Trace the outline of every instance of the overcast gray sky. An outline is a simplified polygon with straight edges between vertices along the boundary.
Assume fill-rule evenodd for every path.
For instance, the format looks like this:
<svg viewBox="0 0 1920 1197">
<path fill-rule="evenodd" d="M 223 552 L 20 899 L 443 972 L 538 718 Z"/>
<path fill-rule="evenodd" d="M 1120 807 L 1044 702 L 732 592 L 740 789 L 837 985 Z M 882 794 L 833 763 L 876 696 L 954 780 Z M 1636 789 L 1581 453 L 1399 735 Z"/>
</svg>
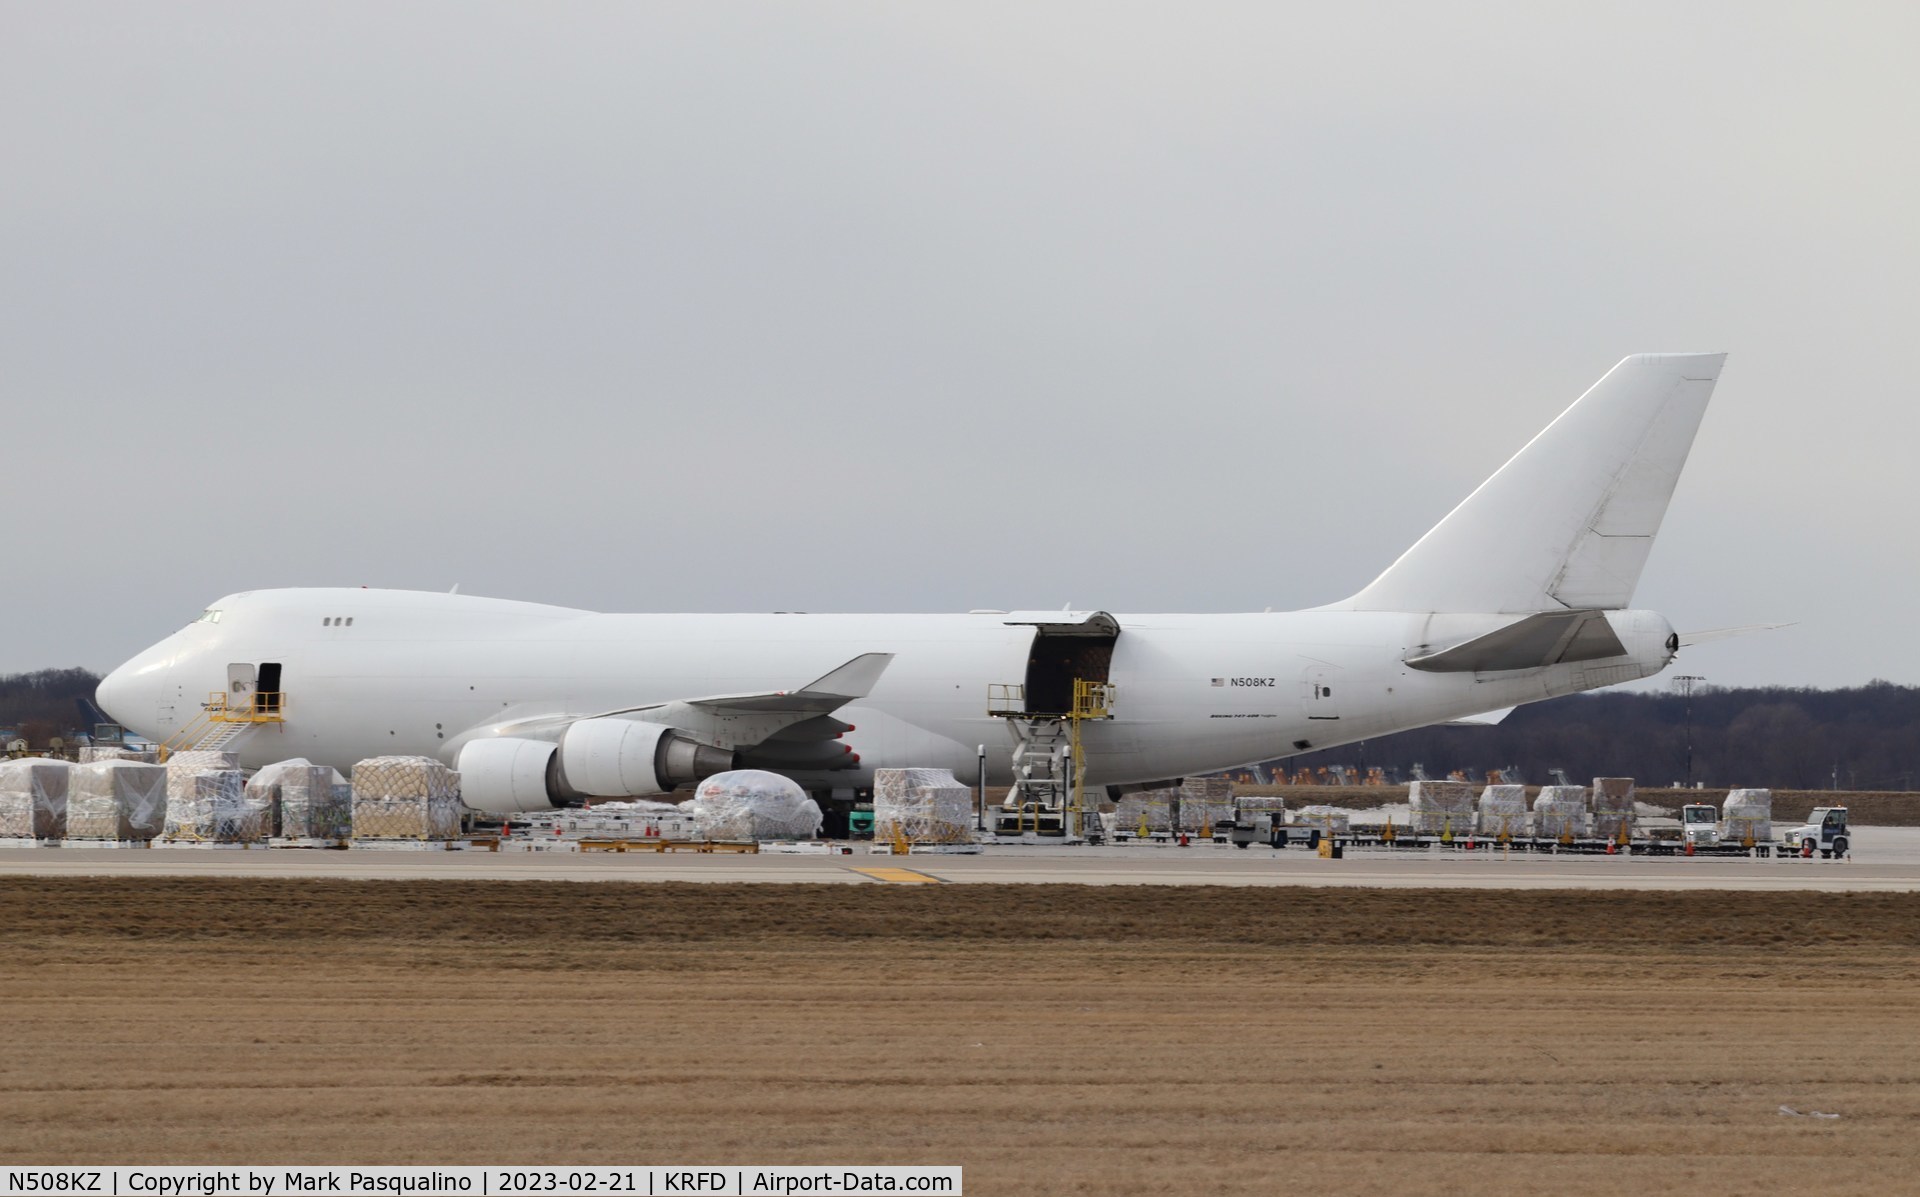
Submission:
<svg viewBox="0 0 1920 1197">
<path fill-rule="evenodd" d="M 1732 354 L 1636 600 L 1689 629 L 1795 619 L 1795 629 L 1693 649 L 1685 668 L 1724 684 L 1920 683 L 1914 400 L 1920 18 L 1914 5 L 1439 5 L 57 4 L 0 2 L 0 396 L 10 568 L 0 669 L 116 664 L 230 591 L 292 584 L 443 588 L 612 610 L 956 610 L 983 606 L 1218 611 L 1319 605 L 1360 588 L 1623 354 L 1722 349 Z"/>
</svg>

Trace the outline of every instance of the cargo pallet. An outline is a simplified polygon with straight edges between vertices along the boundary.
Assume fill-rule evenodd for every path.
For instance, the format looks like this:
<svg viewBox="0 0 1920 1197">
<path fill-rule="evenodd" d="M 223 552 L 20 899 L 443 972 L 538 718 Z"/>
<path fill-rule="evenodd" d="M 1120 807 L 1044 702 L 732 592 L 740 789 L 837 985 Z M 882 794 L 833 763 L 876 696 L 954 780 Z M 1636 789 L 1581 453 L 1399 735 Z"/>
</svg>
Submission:
<svg viewBox="0 0 1920 1197">
<path fill-rule="evenodd" d="M 636 852 L 657 852 L 736 853 L 757 854 L 761 849 L 757 842 L 743 841 L 675 840 L 651 837 L 630 838 L 582 837 L 579 841 L 579 851 Z"/>
<path fill-rule="evenodd" d="M 1330 839 L 1343 848 L 1351 847 L 1396 850 L 1427 850 L 1435 848 L 1478 852 L 1504 849 L 1550 854 L 1602 855 L 1609 853 L 1642 856 L 1688 856 L 1685 844 L 1677 839 L 1662 839 L 1642 836 L 1621 840 L 1596 837 L 1548 837 L 1480 835 L 1454 835 L 1376 830 L 1326 832 L 1317 828 L 1289 825 L 1269 841 L 1273 848 L 1293 846 L 1316 848 L 1322 839 Z M 1695 845 L 1693 856 L 1802 859 L 1801 854 L 1778 840 L 1750 844 Z"/>
<path fill-rule="evenodd" d="M 449 851 L 460 850 L 465 847 L 464 841 L 448 840 L 355 838 L 350 843 L 350 847 L 355 850 L 413 851 Z"/>
<path fill-rule="evenodd" d="M 171 849 L 233 850 L 264 849 L 267 845 L 263 842 L 239 842 L 196 839 L 170 839 L 162 838 L 153 842 L 154 848 Z"/>
</svg>

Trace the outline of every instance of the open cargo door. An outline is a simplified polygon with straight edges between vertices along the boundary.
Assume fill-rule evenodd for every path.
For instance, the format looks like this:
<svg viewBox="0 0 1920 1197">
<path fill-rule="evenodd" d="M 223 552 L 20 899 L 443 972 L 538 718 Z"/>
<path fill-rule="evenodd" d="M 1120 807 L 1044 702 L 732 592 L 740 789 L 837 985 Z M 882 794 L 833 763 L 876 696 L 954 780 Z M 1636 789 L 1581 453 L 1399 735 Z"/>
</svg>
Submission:
<svg viewBox="0 0 1920 1197">
<path fill-rule="evenodd" d="M 1030 715 L 1064 715 L 1072 708 L 1074 680 L 1107 683 L 1114 649 L 1121 627 L 1112 615 L 1098 611 L 1081 613 L 1060 613 L 1049 618 L 1007 620 L 1009 626 L 1032 626 L 1035 630 L 1024 677 L 1025 712 Z"/>
</svg>

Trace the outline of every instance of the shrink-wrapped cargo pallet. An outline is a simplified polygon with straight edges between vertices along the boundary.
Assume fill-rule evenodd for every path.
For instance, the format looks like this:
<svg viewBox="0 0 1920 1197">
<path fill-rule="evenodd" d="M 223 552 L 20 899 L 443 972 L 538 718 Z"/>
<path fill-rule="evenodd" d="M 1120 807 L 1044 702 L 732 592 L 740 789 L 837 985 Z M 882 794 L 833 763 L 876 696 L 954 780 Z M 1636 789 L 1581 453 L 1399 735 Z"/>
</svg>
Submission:
<svg viewBox="0 0 1920 1197">
<path fill-rule="evenodd" d="M 1413 830 L 1419 834 L 1450 834 L 1462 836 L 1471 834 L 1474 826 L 1474 799 L 1471 785 L 1465 782 L 1417 780 L 1410 783 L 1409 800 Z"/>
<path fill-rule="evenodd" d="M 1187 780 L 1177 787 L 1142 791 L 1123 796 L 1116 805 L 1114 824 L 1125 833 L 1137 833 L 1144 814 L 1148 832 L 1175 831 L 1210 835 L 1217 822 L 1232 818 L 1234 804 L 1231 781 L 1221 778 L 1196 778 Z"/>
<path fill-rule="evenodd" d="M 272 797 L 249 792 L 243 772 L 232 769 L 203 769 L 189 776 L 183 785 L 180 775 L 170 770 L 168 804 L 163 841 L 180 843 L 251 844 L 263 842 L 272 832 Z"/>
<path fill-rule="evenodd" d="M 1749 839 L 1759 844 L 1772 839 L 1771 816 L 1771 791 L 1767 789 L 1733 789 L 1727 794 L 1722 806 L 1722 839 L 1734 843 L 1744 843 Z"/>
<path fill-rule="evenodd" d="M 1584 786 L 1548 786 L 1542 788 L 1534 803 L 1533 834 L 1538 837 L 1554 839 L 1583 837 L 1586 833 L 1586 794 Z"/>
<path fill-rule="evenodd" d="M 1176 792 L 1179 799 L 1179 830 L 1210 835 L 1218 822 L 1233 818 L 1233 794 L 1231 781 L 1221 777 L 1187 778 Z"/>
<path fill-rule="evenodd" d="M 301 758 L 263 767 L 248 784 L 248 793 L 258 799 L 270 802 L 277 813 L 277 830 L 272 833 L 284 840 L 342 842 L 352 834 L 352 807 L 350 790 L 342 784 L 336 771 L 329 767 L 315 766 Z"/>
<path fill-rule="evenodd" d="M 1479 798 L 1477 812 L 1477 830 L 1479 834 L 1493 836 L 1525 836 L 1527 829 L 1527 809 L 1525 785 L 1486 785 Z"/>
<path fill-rule="evenodd" d="M 1118 834 L 1141 835 L 1143 826 L 1147 834 L 1168 831 L 1170 810 L 1167 798 L 1169 791 L 1141 791 L 1121 796 L 1117 803 L 1114 822 Z"/>
<path fill-rule="evenodd" d="M 24 758 L 0 762 L 0 839 L 20 839 L 57 840 L 65 835 L 66 813 L 71 765 L 64 761 L 41 758 Z"/>
<path fill-rule="evenodd" d="M 168 770 L 163 766 L 138 762 L 113 760 L 72 766 L 69 775 L 66 836 L 68 840 L 149 841 L 162 831 L 167 808 Z"/>
<path fill-rule="evenodd" d="M 899 838 L 916 843 L 959 843 L 972 841 L 975 819 L 973 790 L 959 782 L 949 769 L 877 769 L 874 776 L 874 840 L 889 841 Z"/>
<path fill-rule="evenodd" d="M 1635 806 L 1635 791 L 1633 778 L 1594 778 L 1591 792 L 1593 832 L 1596 837 L 1609 840 L 1620 840 L 1623 836 L 1630 838 L 1634 824 Z"/>
<path fill-rule="evenodd" d="M 354 840 L 389 840 L 442 841 L 454 839 L 460 834 L 461 808 L 457 773 L 432 758 L 420 756 L 387 756 L 365 759 L 354 766 L 351 781 L 351 827 Z"/>
<path fill-rule="evenodd" d="M 817 835 L 823 822 L 819 806 L 797 783 L 779 774 L 758 770 L 735 770 L 713 775 L 700 783 L 689 806 L 696 826 L 705 838 L 719 840 L 776 840 L 811 839 Z"/>
<path fill-rule="evenodd" d="M 1308 805 L 1294 812 L 1290 822 L 1293 826 L 1320 830 L 1324 833 L 1346 833 L 1350 827 L 1350 812 L 1346 809 L 1323 805 Z"/>
</svg>

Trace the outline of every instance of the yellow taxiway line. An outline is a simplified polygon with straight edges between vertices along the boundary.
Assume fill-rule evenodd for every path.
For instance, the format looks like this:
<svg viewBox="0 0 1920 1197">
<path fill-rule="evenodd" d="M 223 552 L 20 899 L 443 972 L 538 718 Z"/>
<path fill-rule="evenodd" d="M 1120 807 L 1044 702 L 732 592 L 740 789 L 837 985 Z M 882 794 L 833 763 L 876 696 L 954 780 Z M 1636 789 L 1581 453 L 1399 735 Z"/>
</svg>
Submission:
<svg viewBox="0 0 1920 1197">
<path fill-rule="evenodd" d="M 920 872 L 898 867 L 856 867 L 849 871 L 868 876 L 883 882 L 896 883 L 940 883 L 940 879 Z"/>
</svg>

